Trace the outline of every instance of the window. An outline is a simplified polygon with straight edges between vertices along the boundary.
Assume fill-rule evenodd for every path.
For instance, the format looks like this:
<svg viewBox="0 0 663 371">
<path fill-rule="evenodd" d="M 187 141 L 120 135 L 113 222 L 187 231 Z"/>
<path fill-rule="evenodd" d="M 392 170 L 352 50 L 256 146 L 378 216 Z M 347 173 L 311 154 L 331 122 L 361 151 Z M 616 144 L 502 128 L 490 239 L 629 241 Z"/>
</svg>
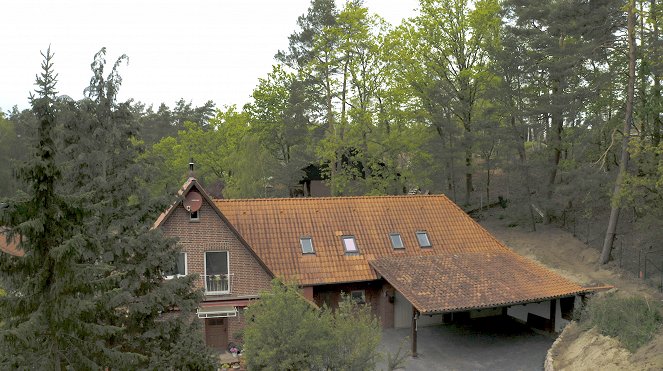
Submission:
<svg viewBox="0 0 663 371">
<path fill-rule="evenodd" d="M 175 277 L 179 277 L 183 276 L 187 274 L 187 261 L 185 252 L 179 252 L 177 258 L 174 264 L 174 266 L 165 272 L 165 279 L 171 279 Z"/>
<path fill-rule="evenodd" d="M 190 221 L 199 221 L 199 218 L 200 210 L 198 210 L 190 213 Z"/>
<path fill-rule="evenodd" d="M 431 247 L 431 243 L 430 243 L 428 235 L 426 231 L 420 231 L 416 232 L 417 239 L 420 246 L 421 247 Z"/>
<path fill-rule="evenodd" d="M 314 254 L 315 252 L 313 247 L 312 238 L 310 237 L 300 237 L 300 242 L 303 254 Z"/>
<path fill-rule="evenodd" d="M 404 247 L 402 239 L 400 234 L 398 233 L 391 233 L 390 236 L 391 243 L 393 248 L 396 249 L 404 249 Z"/>
<path fill-rule="evenodd" d="M 229 266 L 229 257 L 227 251 L 213 251 L 211 252 L 205 252 L 205 291 L 209 294 L 225 294 L 230 293 Z"/>
<path fill-rule="evenodd" d="M 346 253 L 352 254 L 354 253 L 358 253 L 358 250 L 354 236 L 343 236 L 342 239 L 344 247 Z"/>
<path fill-rule="evenodd" d="M 366 303 L 365 298 L 365 290 L 353 290 L 355 291 L 351 291 L 351 299 L 354 301 L 359 304 L 363 304 Z"/>
</svg>

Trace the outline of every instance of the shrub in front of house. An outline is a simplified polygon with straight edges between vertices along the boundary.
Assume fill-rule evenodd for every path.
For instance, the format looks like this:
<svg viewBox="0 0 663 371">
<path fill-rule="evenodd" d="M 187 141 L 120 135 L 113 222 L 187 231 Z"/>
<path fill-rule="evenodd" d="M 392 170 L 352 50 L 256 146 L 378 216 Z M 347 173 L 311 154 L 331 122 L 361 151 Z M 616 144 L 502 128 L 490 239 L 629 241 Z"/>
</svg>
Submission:
<svg viewBox="0 0 663 371">
<path fill-rule="evenodd" d="M 335 311 L 328 308 L 318 308 L 302 296 L 296 286 L 285 284 L 278 280 L 274 280 L 270 291 L 262 293 L 260 300 L 250 305 L 246 310 L 247 325 L 244 334 L 245 347 L 244 354 L 249 369 L 282 370 L 348 369 L 357 370 L 373 370 L 380 354 L 376 351 L 380 341 L 381 330 L 377 319 L 371 314 L 369 306 L 358 304 L 346 296 Z"/>
</svg>

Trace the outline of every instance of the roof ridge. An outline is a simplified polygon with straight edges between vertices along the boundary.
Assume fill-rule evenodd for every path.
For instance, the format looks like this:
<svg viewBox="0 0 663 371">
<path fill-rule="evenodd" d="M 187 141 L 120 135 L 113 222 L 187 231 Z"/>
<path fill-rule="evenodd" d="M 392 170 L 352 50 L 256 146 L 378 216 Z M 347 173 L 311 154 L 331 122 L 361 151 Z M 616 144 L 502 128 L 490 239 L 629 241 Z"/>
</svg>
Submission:
<svg viewBox="0 0 663 371">
<path fill-rule="evenodd" d="M 266 198 L 247 198 L 229 199 L 213 198 L 213 202 L 235 202 L 258 201 L 287 201 L 316 200 L 336 200 L 359 199 L 385 199 L 392 198 L 396 199 L 413 198 L 449 198 L 445 194 L 441 193 L 440 194 L 416 195 L 381 195 L 371 196 L 367 195 L 359 196 L 334 196 L 312 197 L 286 197 L 280 198 L 276 197 Z"/>
</svg>

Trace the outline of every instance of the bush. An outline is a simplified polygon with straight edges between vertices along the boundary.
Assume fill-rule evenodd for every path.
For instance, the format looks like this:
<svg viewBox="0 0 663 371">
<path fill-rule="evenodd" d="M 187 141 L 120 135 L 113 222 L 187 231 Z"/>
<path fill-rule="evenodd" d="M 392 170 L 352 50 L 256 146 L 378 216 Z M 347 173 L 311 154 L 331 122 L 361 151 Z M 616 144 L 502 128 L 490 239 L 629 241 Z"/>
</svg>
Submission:
<svg viewBox="0 0 663 371">
<path fill-rule="evenodd" d="M 270 291 L 261 294 L 261 298 L 246 309 L 247 324 L 244 332 L 245 354 L 249 369 L 272 370 L 373 370 L 378 356 L 377 350 L 380 340 L 381 331 L 377 320 L 370 312 L 370 307 L 358 305 L 346 296 L 335 312 L 327 308 L 319 309 L 302 297 L 295 285 L 285 285 L 278 280 L 274 280 Z"/>
<path fill-rule="evenodd" d="M 580 323 L 586 328 L 596 327 L 604 335 L 616 338 L 628 349 L 633 352 L 650 340 L 658 330 L 662 320 L 660 304 L 640 297 L 627 297 L 619 296 L 614 293 L 608 293 L 591 299 L 580 315 Z"/>
</svg>

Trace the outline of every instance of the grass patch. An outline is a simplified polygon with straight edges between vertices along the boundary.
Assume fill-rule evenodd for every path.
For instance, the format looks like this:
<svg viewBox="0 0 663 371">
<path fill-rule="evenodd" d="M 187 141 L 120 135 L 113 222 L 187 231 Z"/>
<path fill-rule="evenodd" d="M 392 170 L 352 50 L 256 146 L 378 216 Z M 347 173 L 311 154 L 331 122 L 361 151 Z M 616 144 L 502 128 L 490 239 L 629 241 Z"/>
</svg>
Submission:
<svg viewBox="0 0 663 371">
<path fill-rule="evenodd" d="M 610 293 L 603 295 L 596 296 L 589 301 L 580 316 L 580 324 L 586 329 L 595 327 L 604 335 L 616 338 L 628 349 L 633 352 L 653 338 L 660 326 L 662 320 L 660 304 L 654 301 L 650 301 L 640 297 L 625 297 Z"/>
</svg>

